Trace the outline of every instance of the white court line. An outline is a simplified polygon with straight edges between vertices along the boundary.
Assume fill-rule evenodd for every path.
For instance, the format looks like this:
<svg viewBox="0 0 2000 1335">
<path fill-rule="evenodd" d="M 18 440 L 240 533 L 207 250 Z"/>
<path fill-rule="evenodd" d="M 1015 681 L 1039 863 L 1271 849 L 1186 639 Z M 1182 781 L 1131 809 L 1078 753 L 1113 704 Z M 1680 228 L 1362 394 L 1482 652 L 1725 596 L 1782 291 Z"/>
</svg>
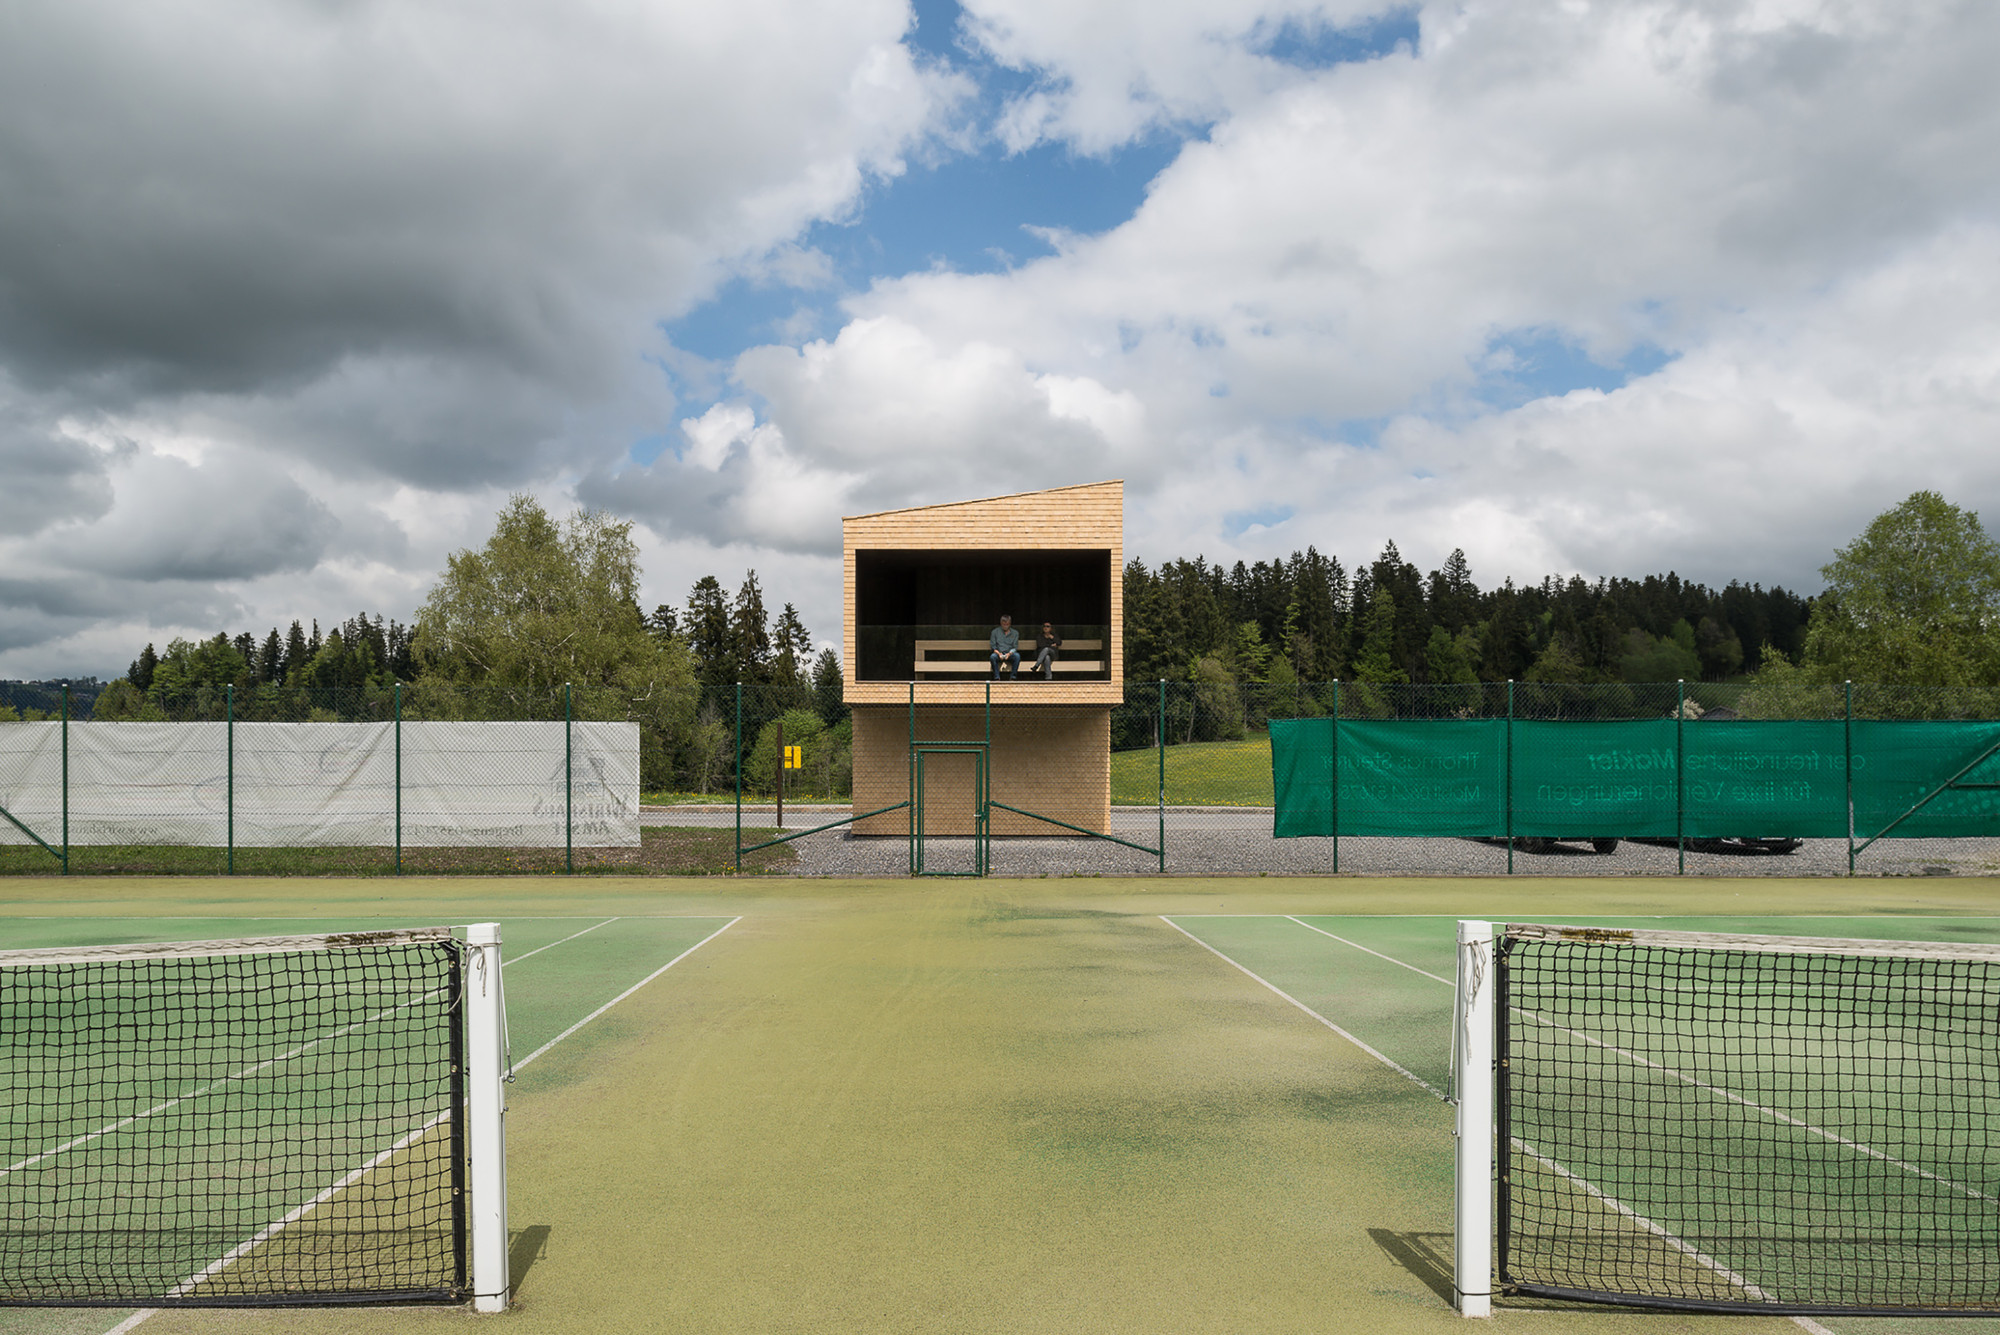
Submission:
<svg viewBox="0 0 2000 1335">
<path fill-rule="evenodd" d="M 60 1154 L 189 1101 L 203 1097 L 215 1090 L 298 1056 L 393 1014 L 438 996 L 441 990 L 435 991 L 403 1002 L 274 1056 L 215 1080 L 201 1087 L 170 1099 L 0 1169 L 0 1178 Z"/>
<path fill-rule="evenodd" d="M 1743 1277 L 1664 1228 L 1515 1138 L 1514 1143 L 1541 1163 L 1620 1214 L 1626 1216 L 1754 1298 L 1767 1301 L 1771 1296 Z M 1650 1060 L 1556 1024 L 1543 1017 L 1515 1008 L 1517 1012 L 1545 1025 L 1645 1065 L 1693 1085 L 1877 1157 L 1969 1194 L 1994 1199 L 1912 1165 L 1907 1165 L 1883 1153 L 1802 1122 L 1776 1110 L 1767 1109 L 1729 1091 L 1706 1084 Z M 1210 917 L 1283 917 L 1319 934 L 1447 986 L 1456 985 L 1450 980 L 1307 923 L 1292 915 L 1182 915 Z M 1322 1022 L 1430 1090 L 1432 1087 L 1320 1016 Z M 1835 1335 L 1831 1330 L 1809 1317 L 1795 1314 L 1787 1318 L 1810 1335 Z M 1226 955 L 1182 930 L 1186 934 L 1259 982 L 1265 981 Z M 1266 981 L 1271 990 L 1311 1014 L 1317 1014 Z"/>
<path fill-rule="evenodd" d="M 513 1064 L 513 1069 L 517 1072 L 623 1000 L 632 995 L 698 949 L 743 919 L 738 915 L 648 976 L 574 1024 L 538 1049 Z"/>
<path fill-rule="evenodd" d="M 1428 971 L 1315 926 L 1293 915 L 1285 915 L 1286 919 L 1343 944 L 1447 986 L 1455 986 L 1454 981 Z"/>
<path fill-rule="evenodd" d="M 1397 1072 L 1440 1100 L 1446 1100 L 1444 1092 L 1368 1044 L 1357 1036 L 1180 926 L 1167 916 L 1160 914 L 1160 920 L 1283 999 L 1373 1058 Z"/>
<path fill-rule="evenodd" d="M 184 1103 L 202 1097 L 227 1084 L 241 1080 L 268 1067 L 291 1059 L 355 1030 L 439 995 L 438 990 L 390 1008 L 278 1055 L 230 1074 L 201 1087 L 160 1103 L 0 1169 L 0 1177 L 6 1176 Z M 598 929 L 619 919 L 609 918 L 560 940 L 524 953 L 513 960 L 503 961 L 503 967 Z"/>
<path fill-rule="evenodd" d="M 1653 1220 L 1643 1215 L 1554 1160 L 1542 1154 L 1517 1137 L 1509 1137 L 1512 1144 L 1580 1190 L 1646 1230 L 1708 1269 L 1755 1300 L 1769 1302 L 1776 1301 L 1774 1296 L 1737 1272 L 1675 1235 Z"/>
<path fill-rule="evenodd" d="M 1728 1089 L 1701 1080 L 1655 1060 L 1551 1020 L 1535 1012 L 1516 1007 L 1514 1012 L 1581 1042 L 1604 1049 L 1696 1088 L 1740 1105 L 1854 1151 L 1875 1158 L 1956 1191 L 1969 1198 L 2000 1204 L 2000 1198 L 1894 1157 L 1885 1152 L 1751 1100 Z M 1290 915 L 1284 915 L 1298 925 L 1447 986 L 1454 986 L 1453 981 L 1321 929 Z"/>
<path fill-rule="evenodd" d="M 441 1123 L 447 1114 L 440 1113 L 371 1160 L 293 1211 L 171 1291 L 173 1297 L 185 1293 L 327 1201 Z M 743 919 L 738 915 L 608 1002 L 518 1062 L 512 1064 L 516 1072 L 597 1018 Z M 138 1309 L 104 1335 L 126 1335 L 162 1309 Z M 523 959 L 619 920 L 613 917 L 558 941 L 516 957 Z"/>
</svg>

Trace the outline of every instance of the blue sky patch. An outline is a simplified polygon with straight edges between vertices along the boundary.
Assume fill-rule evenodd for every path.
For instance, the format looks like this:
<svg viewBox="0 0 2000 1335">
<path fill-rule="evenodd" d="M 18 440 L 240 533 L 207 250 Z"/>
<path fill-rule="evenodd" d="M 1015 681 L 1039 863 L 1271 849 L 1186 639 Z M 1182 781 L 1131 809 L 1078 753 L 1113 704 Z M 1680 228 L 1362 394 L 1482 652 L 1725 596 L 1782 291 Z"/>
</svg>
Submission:
<svg viewBox="0 0 2000 1335">
<path fill-rule="evenodd" d="M 1482 376 L 1476 396 L 1485 407 L 1504 411 L 1542 397 L 1559 396 L 1576 389 L 1615 390 L 1635 379 L 1659 370 L 1674 358 L 1672 353 L 1652 343 L 1640 343 L 1612 364 L 1594 360 L 1576 340 L 1555 330 L 1539 327 L 1502 334 L 1488 342 L 1488 366 Z"/>
<path fill-rule="evenodd" d="M 1224 535 L 1232 539 L 1240 537 L 1253 528 L 1273 528 L 1291 518 L 1295 512 L 1292 506 L 1268 505 L 1251 510 L 1224 514 L 1222 528 Z"/>
<path fill-rule="evenodd" d="M 1395 9 L 1358 24 L 1341 29 L 1325 24 L 1305 24 L 1290 18 L 1255 43 L 1257 50 L 1275 60 L 1305 69 L 1321 69 L 1340 64 L 1368 61 L 1393 53 L 1400 45 L 1416 51 L 1420 43 L 1420 24 L 1415 7 Z"/>
</svg>

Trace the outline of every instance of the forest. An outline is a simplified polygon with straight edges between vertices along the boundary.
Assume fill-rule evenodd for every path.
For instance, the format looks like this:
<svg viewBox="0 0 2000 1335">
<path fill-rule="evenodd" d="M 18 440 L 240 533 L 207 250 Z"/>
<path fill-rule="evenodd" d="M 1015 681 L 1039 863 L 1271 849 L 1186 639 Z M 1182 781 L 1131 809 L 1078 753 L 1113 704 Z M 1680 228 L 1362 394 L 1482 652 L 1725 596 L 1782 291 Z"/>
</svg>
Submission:
<svg viewBox="0 0 2000 1335">
<path fill-rule="evenodd" d="M 1311 546 L 1286 558 L 1224 567 L 1198 556 L 1124 567 L 1125 678 L 1130 682 L 1415 684 L 1725 682 L 1806 685 L 1846 680 L 1985 689 L 2000 682 L 2000 549 L 1973 513 L 1921 491 L 1878 517 L 1823 569 L 1828 589 L 1815 597 L 1737 579 L 1718 590 L 1670 573 L 1633 578 L 1546 577 L 1539 584 L 1480 587 L 1461 550 L 1426 575 L 1389 543 L 1374 560 L 1349 568 Z M 761 777 L 775 764 L 777 727 L 816 758 L 800 783 L 828 794 L 844 788 L 849 738 L 839 654 L 814 644 L 793 602 L 772 616 L 754 568 L 732 594 L 713 574 L 697 579 L 684 602 L 641 610 L 639 562 L 630 524 L 587 510 L 556 519 L 530 497 L 513 497 L 484 548 L 454 554 L 410 624 L 361 613 L 322 630 L 318 621 L 142 648 L 128 672 L 71 715 L 105 720 L 190 719 L 296 720 L 373 718 L 624 719 L 641 724 L 641 768 L 649 791 L 713 792 L 733 781 L 739 683 L 749 770 Z M 9 683 L 40 703 L 22 708 L 0 702 L 0 720 L 49 716 L 59 683 Z"/>
<path fill-rule="evenodd" d="M 1200 558 L 1127 565 L 1123 584 L 1127 680 L 1467 683 L 1475 681 L 1617 682 L 1724 681 L 1759 670 L 1768 654 L 1798 661 L 1814 601 L 1779 587 L 1733 581 L 1719 591 L 1670 573 L 1633 579 L 1549 575 L 1538 584 L 1518 586 L 1510 579 L 1482 591 L 1460 549 L 1427 575 L 1405 560 L 1392 541 L 1374 561 L 1351 570 L 1311 546 L 1284 559 L 1223 567 Z"/>
</svg>

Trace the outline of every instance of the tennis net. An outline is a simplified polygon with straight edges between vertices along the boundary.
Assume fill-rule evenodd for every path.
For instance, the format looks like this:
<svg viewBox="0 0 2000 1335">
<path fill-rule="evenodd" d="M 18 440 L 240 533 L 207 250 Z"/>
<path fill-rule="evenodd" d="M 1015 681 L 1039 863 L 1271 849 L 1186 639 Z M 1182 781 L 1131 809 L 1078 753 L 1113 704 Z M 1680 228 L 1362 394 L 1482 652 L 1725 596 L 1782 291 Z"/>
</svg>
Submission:
<svg viewBox="0 0 2000 1335">
<path fill-rule="evenodd" d="M 468 1294 L 467 1149 L 464 1011 L 467 948 L 446 927 L 416 930 L 0 953 L 0 1303 L 20 1305 L 221 1306 L 356 1302 L 462 1301 Z"/>
<path fill-rule="evenodd" d="M 1494 1147 L 1499 1159 L 1495 1274 L 1502 1292 L 1710 1310 L 1803 1313 L 2000 1312 L 2000 947 L 1748 936 L 1508 924 L 1493 943 Z"/>
</svg>

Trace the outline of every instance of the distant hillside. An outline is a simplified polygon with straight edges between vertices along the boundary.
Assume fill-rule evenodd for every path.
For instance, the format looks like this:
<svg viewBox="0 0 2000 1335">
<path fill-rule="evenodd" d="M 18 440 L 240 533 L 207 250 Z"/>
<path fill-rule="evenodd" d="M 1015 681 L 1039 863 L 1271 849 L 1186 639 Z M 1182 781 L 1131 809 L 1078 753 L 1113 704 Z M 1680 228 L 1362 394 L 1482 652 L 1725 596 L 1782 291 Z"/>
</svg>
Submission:
<svg viewBox="0 0 2000 1335">
<path fill-rule="evenodd" d="M 64 682 L 60 680 L 48 681 L 0 680 L 0 705 L 9 705 L 22 712 L 33 709 L 55 716 L 61 710 Z M 70 712 L 72 718 L 88 718 L 104 685 L 93 677 L 70 680 L 71 699 Z"/>
</svg>

